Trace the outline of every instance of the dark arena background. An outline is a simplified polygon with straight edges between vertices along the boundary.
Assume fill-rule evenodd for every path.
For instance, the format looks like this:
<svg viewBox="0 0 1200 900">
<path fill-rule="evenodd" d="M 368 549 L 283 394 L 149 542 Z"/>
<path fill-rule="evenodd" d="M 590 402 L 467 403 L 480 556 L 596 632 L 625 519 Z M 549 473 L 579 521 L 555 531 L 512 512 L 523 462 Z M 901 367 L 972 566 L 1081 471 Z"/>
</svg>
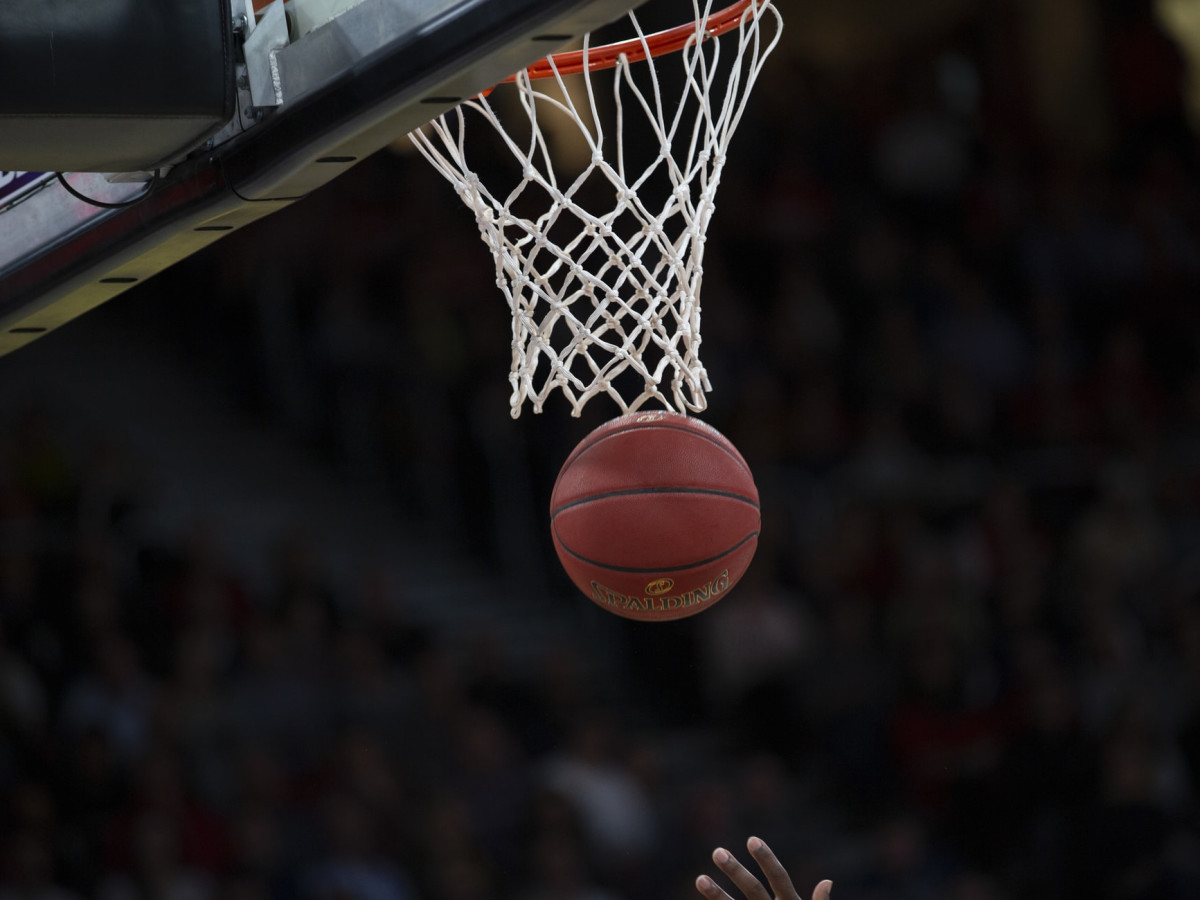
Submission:
<svg viewBox="0 0 1200 900">
<path fill-rule="evenodd" d="M 709 237 L 704 286 L 703 357 L 714 385 L 705 419 L 728 435 L 752 465 L 762 499 L 763 533 L 750 573 L 716 608 L 682 622 L 640 625 L 603 612 L 566 582 L 549 541 L 545 511 L 558 465 L 587 430 L 617 411 L 596 400 L 579 421 L 553 403 L 542 416 L 508 417 L 509 320 L 486 249 L 452 189 L 403 144 L 377 154 L 304 201 L 227 239 L 0 362 L 0 899 L 239 898 L 243 900 L 682 900 L 718 845 L 743 853 L 748 834 L 768 840 L 805 896 L 825 876 L 841 900 L 1179 899 L 1200 897 L 1200 187 L 1187 46 L 1163 23 L 1196 14 L 1190 3 L 1131 0 L 788 0 L 785 33 L 734 140 Z"/>
</svg>

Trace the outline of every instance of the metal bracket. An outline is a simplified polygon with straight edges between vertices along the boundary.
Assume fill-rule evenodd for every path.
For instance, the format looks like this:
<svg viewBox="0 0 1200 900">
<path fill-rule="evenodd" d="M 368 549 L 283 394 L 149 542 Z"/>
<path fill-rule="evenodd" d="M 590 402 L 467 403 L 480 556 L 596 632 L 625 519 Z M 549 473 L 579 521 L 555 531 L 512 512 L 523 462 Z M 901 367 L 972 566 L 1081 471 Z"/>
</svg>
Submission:
<svg viewBox="0 0 1200 900">
<path fill-rule="evenodd" d="M 277 59 L 277 52 L 289 45 L 287 20 L 283 0 L 275 0 L 245 38 L 243 49 L 245 55 L 251 102 L 254 107 L 273 107 L 282 104 L 284 98 Z"/>
<path fill-rule="evenodd" d="M 298 39 L 319 27 L 335 20 L 349 9 L 362 3 L 365 0 L 290 0 L 288 11 L 295 35 Z"/>
</svg>

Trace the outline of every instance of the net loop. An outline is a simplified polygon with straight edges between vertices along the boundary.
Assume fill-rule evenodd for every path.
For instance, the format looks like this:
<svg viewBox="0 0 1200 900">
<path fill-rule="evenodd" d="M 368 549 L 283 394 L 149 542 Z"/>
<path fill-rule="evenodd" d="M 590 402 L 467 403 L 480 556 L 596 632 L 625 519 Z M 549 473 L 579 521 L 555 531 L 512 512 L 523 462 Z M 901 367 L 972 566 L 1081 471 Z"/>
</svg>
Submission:
<svg viewBox="0 0 1200 900">
<path fill-rule="evenodd" d="M 593 49 L 586 35 L 581 51 L 554 56 L 514 76 L 509 86 L 472 98 L 409 136 L 424 157 L 449 181 L 474 215 L 482 238 L 493 254 L 497 283 L 512 311 L 511 414 L 517 418 L 526 402 L 539 414 L 552 393 L 561 392 L 577 417 L 590 399 L 607 395 L 626 414 L 649 404 L 680 412 L 702 412 L 711 385 L 700 359 L 701 290 L 705 236 L 730 141 L 764 62 L 778 42 L 783 22 L 772 0 L 744 0 L 713 14 L 711 0 L 692 0 L 695 25 L 647 36 L 631 11 L 632 40 Z M 513 164 L 510 172 L 499 176 L 495 149 L 484 143 L 478 160 L 467 160 L 467 122 L 485 122 Z M 571 154 L 558 149 L 567 128 L 584 151 Z M 664 100 L 666 85 L 683 95 Z"/>
</svg>

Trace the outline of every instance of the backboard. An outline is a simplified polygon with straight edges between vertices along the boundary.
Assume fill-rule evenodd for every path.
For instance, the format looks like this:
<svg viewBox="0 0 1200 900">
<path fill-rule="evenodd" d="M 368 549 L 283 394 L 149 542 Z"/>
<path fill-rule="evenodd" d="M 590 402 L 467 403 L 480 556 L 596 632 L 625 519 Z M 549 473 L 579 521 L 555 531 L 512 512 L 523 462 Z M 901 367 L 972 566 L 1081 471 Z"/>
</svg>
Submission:
<svg viewBox="0 0 1200 900">
<path fill-rule="evenodd" d="M 152 185 L 149 173 L 66 175 L 74 195 L 56 174 L 0 170 L 0 355 L 10 352 L 104 302 L 237 229 L 301 199 L 369 155 L 464 100 L 638 5 L 637 0 L 290 0 L 278 0 L 256 14 L 249 0 L 234 0 L 230 14 L 239 38 L 234 72 L 237 108 L 233 118 L 210 138 L 159 169 Z M 79 194 L 110 205 L 99 206 L 78 198 Z"/>
</svg>

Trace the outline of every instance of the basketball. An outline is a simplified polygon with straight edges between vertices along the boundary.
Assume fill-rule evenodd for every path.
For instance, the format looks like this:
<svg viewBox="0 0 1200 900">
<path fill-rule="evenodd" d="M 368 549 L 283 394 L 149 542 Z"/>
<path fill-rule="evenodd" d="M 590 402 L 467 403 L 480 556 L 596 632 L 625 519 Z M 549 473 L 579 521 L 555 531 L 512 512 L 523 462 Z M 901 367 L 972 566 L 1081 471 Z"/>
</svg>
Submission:
<svg viewBox="0 0 1200 900">
<path fill-rule="evenodd" d="M 759 494 L 747 463 L 729 440 L 705 422 L 676 413 L 656 411 L 623 415 L 596 428 L 575 447 L 561 468 L 552 493 L 550 514 L 553 542 L 560 561 L 575 585 L 599 606 L 617 615 L 644 621 L 675 620 L 704 611 L 726 596 L 748 568 L 756 548 L 760 525 Z"/>
</svg>

